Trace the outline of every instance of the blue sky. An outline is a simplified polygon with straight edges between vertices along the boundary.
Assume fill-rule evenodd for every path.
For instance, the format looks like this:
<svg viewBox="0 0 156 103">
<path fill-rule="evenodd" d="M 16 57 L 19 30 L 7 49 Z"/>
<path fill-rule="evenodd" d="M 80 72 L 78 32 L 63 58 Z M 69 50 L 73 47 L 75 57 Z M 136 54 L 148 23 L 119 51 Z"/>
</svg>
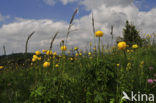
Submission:
<svg viewBox="0 0 156 103">
<path fill-rule="evenodd" d="M 48 5 L 42 0 L 0 0 L 0 13 L 3 15 L 7 15 L 11 17 L 11 19 L 15 18 L 16 17 L 28 19 L 53 19 L 55 21 L 61 20 L 65 20 L 69 21 L 70 18 L 75 8 L 78 8 L 76 7 L 80 6 L 79 15 L 78 13 L 77 18 L 79 18 L 85 15 L 89 14 L 89 11 L 85 10 L 86 9 L 82 6 L 81 6 L 76 2 L 72 3 L 68 3 L 67 5 L 62 4 L 61 2 L 57 2 L 56 4 L 52 6 Z M 156 7 L 156 0 L 135 0 L 134 3 L 139 9 L 141 11 L 148 11 L 155 7 Z"/>
</svg>

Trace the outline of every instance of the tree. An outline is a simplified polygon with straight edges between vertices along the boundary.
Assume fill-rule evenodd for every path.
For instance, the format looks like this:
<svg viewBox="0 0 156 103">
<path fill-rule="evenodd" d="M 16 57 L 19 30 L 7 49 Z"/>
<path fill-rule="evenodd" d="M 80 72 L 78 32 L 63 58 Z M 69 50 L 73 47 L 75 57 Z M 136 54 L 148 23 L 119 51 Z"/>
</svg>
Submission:
<svg viewBox="0 0 156 103">
<path fill-rule="evenodd" d="M 140 37 L 139 32 L 134 25 L 128 23 L 130 22 L 126 21 L 126 24 L 124 29 L 123 30 L 123 41 L 124 41 L 130 46 L 134 44 L 139 44 L 137 45 L 142 46 L 143 41 L 144 40 Z"/>
</svg>

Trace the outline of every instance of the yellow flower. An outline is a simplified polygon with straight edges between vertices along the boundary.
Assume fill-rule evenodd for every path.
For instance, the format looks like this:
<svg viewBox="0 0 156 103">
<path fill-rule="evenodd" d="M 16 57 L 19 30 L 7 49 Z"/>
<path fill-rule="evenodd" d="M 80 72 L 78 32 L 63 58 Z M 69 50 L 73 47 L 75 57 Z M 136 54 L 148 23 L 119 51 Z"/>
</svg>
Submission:
<svg viewBox="0 0 156 103">
<path fill-rule="evenodd" d="M 44 68 L 46 68 L 50 66 L 50 62 L 44 62 L 43 65 Z"/>
<path fill-rule="evenodd" d="M 68 50 L 67 49 L 67 48 L 64 44 L 62 47 L 61 45 L 61 50 L 64 51 Z"/>
<path fill-rule="evenodd" d="M 119 65 L 121 64 L 117 64 L 117 67 L 121 66 Z"/>
<path fill-rule="evenodd" d="M 48 51 L 46 50 L 42 50 L 43 53 L 46 53 Z"/>
<path fill-rule="evenodd" d="M 96 37 L 101 37 L 105 34 L 101 31 L 96 31 L 95 34 Z"/>
<path fill-rule="evenodd" d="M 46 53 L 46 55 L 52 55 L 52 51 L 48 50 Z"/>
<path fill-rule="evenodd" d="M 40 61 L 41 59 L 41 57 L 36 58 Z"/>
<path fill-rule="evenodd" d="M 91 52 L 89 52 L 88 54 L 90 57 L 91 53 Z"/>
<path fill-rule="evenodd" d="M 57 53 L 55 52 L 52 54 L 55 56 L 57 56 Z"/>
<path fill-rule="evenodd" d="M 82 56 L 82 53 L 79 53 L 80 56 Z"/>
<path fill-rule="evenodd" d="M 4 67 L 5 66 L 0 66 L 0 69 L 3 69 Z"/>
<path fill-rule="evenodd" d="M 36 51 L 35 53 L 36 55 L 40 55 L 42 53 L 40 51 Z"/>
<path fill-rule="evenodd" d="M 71 61 L 73 61 L 73 58 L 70 58 Z"/>
<path fill-rule="evenodd" d="M 59 66 L 59 64 L 56 64 L 55 67 L 58 68 Z"/>
<path fill-rule="evenodd" d="M 32 58 L 32 62 L 35 62 L 37 59 L 38 58 Z"/>
<path fill-rule="evenodd" d="M 127 50 L 127 53 L 131 52 L 129 51 L 131 50 Z"/>
<path fill-rule="evenodd" d="M 75 47 L 74 50 L 78 50 L 78 47 Z"/>
<path fill-rule="evenodd" d="M 140 65 L 143 65 L 144 63 L 144 61 L 142 61 L 141 60 Z"/>
<path fill-rule="evenodd" d="M 33 58 L 37 59 L 39 57 L 37 55 L 33 55 Z"/>
<path fill-rule="evenodd" d="M 38 60 L 38 56 L 37 55 L 33 55 L 32 62 L 34 62 Z"/>
<path fill-rule="evenodd" d="M 137 49 L 139 47 L 137 46 L 139 45 L 136 44 L 132 45 L 132 47 L 133 49 Z"/>
<path fill-rule="evenodd" d="M 78 52 L 77 54 L 76 52 L 75 56 L 79 56 Z"/>
<path fill-rule="evenodd" d="M 131 52 L 134 52 L 132 49 Z"/>
<path fill-rule="evenodd" d="M 126 42 L 122 41 L 123 42 L 119 42 L 118 45 L 118 49 L 120 50 L 124 50 L 125 49 L 127 45 L 126 46 Z"/>
<path fill-rule="evenodd" d="M 97 48 L 93 48 L 94 52 L 96 49 Z"/>
</svg>

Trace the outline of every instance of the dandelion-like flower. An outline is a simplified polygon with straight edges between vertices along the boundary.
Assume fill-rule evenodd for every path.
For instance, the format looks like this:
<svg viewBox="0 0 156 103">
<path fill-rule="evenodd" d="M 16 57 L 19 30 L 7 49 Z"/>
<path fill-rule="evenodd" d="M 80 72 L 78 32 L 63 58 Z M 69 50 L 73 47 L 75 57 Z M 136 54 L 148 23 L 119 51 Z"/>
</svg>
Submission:
<svg viewBox="0 0 156 103">
<path fill-rule="evenodd" d="M 126 46 L 126 42 L 122 41 L 123 42 L 119 42 L 118 45 L 118 49 L 120 50 L 124 50 L 125 49 L 127 45 Z"/>
<path fill-rule="evenodd" d="M 91 53 L 91 52 L 89 52 L 88 54 L 90 57 Z"/>
<path fill-rule="evenodd" d="M 46 53 L 46 55 L 52 55 L 52 51 L 48 50 Z"/>
<path fill-rule="evenodd" d="M 0 66 L 0 69 L 3 69 L 4 67 L 5 66 Z"/>
<path fill-rule="evenodd" d="M 137 49 L 139 47 L 137 46 L 139 45 L 136 44 L 132 45 L 132 47 L 133 49 Z"/>
<path fill-rule="evenodd" d="M 58 68 L 59 66 L 59 64 L 56 64 L 55 67 Z"/>
<path fill-rule="evenodd" d="M 119 65 L 121 64 L 117 64 L 117 67 L 121 66 Z"/>
<path fill-rule="evenodd" d="M 40 55 L 42 53 L 40 51 L 36 51 L 35 53 L 36 55 Z"/>
<path fill-rule="evenodd" d="M 96 31 L 95 34 L 96 37 L 101 37 L 105 34 L 101 31 Z"/>
<path fill-rule="evenodd" d="M 50 66 L 50 62 L 44 62 L 43 65 L 44 68 L 46 68 Z"/>
<path fill-rule="evenodd" d="M 64 44 L 62 47 L 61 45 L 61 50 L 64 51 L 68 50 L 67 49 L 67 48 Z"/>
</svg>

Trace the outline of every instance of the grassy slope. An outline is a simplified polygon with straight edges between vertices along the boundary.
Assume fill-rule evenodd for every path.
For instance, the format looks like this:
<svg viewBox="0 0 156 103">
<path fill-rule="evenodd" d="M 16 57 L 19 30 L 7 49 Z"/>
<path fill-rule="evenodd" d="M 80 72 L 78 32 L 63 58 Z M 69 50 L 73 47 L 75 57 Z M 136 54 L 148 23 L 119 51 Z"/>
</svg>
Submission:
<svg viewBox="0 0 156 103">
<path fill-rule="evenodd" d="M 52 60 L 54 65 L 52 65 L 48 68 L 43 68 L 42 65 L 43 62 L 37 62 L 32 66 L 30 65 L 31 55 L 16 54 L 14 55 L 0 57 L 0 61 L 1 65 L 6 65 L 5 69 L 0 71 L 0 100 L 4 103 L 11 102 L 15 102 L 19 103 L 24 102 L 28 103 L 31 102 L 40 103 L 38 102 L 61 103 L 65 102 L 80 103 L 86 102 L 89 103 L 108 103 L 111 99 L 115 99 L 116 103 L 120 103 L 119 102 L 122 96 L 122 91 L 126 91 L 128 93 L 131 91 L 136 91 L 136 94 L 139 90 L 143 93 L 152 93 L 156 94 L 155 84 L 148 84 L 146 80 L 150 78 L 152 79 L 156 78 L 154 76 L 156 72 L 156 48 L 152 47 L 148 48 L 141 48 L 132 53 L 127 53 L 127 60 L 122 51 L 115 51 L 112 53 L 103 55 L 98 58 L 96 56 L 88 57 L 80 57 L 76 58 L 73 62 L 66 58 L 62 58 L 58 60 Z M 55 69 L 55 63 L 59 63 L 60 67 Z M 149 70 L 149 66 L 153 68 L 153 70 Z M 119 63 L 120 67 L 115 66 Z M 25 66 L 24 68 L 23 63 Z"/>
</svg>

